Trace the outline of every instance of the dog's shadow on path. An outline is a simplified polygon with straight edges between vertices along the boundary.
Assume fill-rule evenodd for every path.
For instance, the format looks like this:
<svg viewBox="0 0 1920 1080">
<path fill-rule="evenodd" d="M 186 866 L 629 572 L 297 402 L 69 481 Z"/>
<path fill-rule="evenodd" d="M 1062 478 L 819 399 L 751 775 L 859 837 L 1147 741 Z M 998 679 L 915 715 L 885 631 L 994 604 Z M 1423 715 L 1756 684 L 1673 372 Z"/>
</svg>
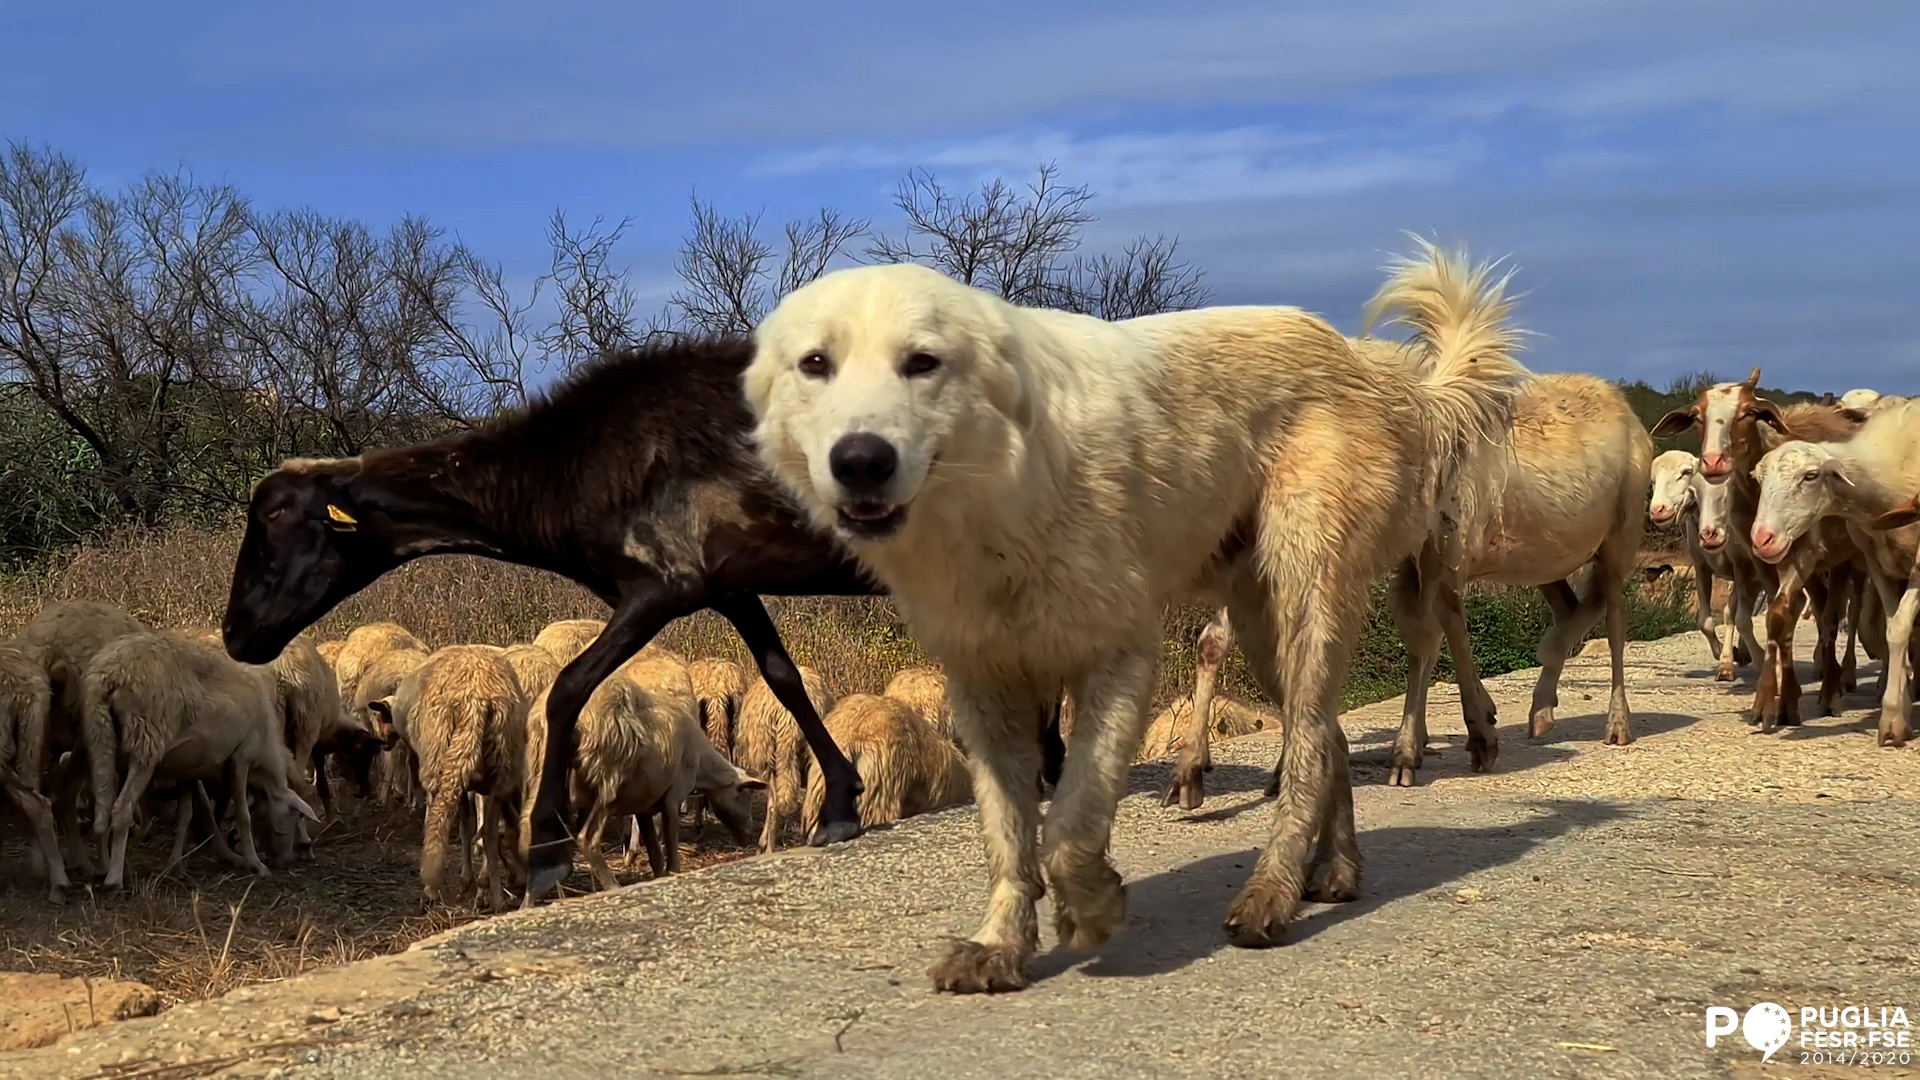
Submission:
<svg viewBox="0 0 1920 1080">
<path fill-rule="evenodd" d="M 1541 844 L 1575 830 L 1624 817 L 1627 811 L 1615 805 L 1554 800 L 1545 804 L 1546 815 L 1512 825 L 1466 828 L 1399 826 L 1364 831 L 1359 837 L 1364 863 L 1362 895 L 1351 903 L 1309 906 L 1288 930 L 1283 948 L 1303 942 L 1332 927 L 1370 913 L 1396 900 L 1417 895 L 1480 871 L 1514 862 Z M 1259 854 L 1253 848 L 1202 858 L 1181 867 L 1128 883 L 1128 925 L 1091 958 L 1060 946 L 1035 961 L 1035 980 L 1045 980 L 1079 965 L 1084 974 L 1096 977 L 1148 977 L 1173 972 L 1230 947 L 1220 923 L 1250 874 Z"/>
</svg>

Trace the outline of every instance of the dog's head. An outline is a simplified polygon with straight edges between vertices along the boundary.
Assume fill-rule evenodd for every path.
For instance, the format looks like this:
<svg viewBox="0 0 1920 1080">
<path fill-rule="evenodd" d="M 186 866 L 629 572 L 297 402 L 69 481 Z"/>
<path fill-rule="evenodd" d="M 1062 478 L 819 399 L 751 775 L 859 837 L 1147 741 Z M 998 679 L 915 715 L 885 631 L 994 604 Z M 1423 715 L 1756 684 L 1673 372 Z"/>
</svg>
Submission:
<svg viewBox="0 0 1920 1080">
<path fill-rule="evenodd" d="M 743 390 L 756 419 L 755 437 L 763 458 L 783 483 L 800 497 L 817 520 L 856 540 L 882 541 L 900 532 L 914 503 L 947 472 L 958 475 L 996 470 L 1031 422 L 1032 401 L 1008 304 L 918 264 L 854 267 L 829 274 L 788 295 L 755 329 L 755 357 L 743 375 Z"/>
</svg>

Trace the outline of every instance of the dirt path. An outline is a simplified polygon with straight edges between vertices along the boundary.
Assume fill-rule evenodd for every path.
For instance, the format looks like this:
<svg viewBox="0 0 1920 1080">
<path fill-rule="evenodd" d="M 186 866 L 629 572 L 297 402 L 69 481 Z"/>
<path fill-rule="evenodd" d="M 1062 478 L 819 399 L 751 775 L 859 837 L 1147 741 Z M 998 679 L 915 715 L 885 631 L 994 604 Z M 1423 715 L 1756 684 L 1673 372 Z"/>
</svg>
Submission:
<svg viewBox="0 0 1920 1080">
<path fill-rule="evenodd" d="M 1800 1065 L 1797 1040 L 1766 1065 L 1738 1035 L 1704 1047 L 1703 1009 L 1777 1001 L 1798 1020 L 1800 1006 L 1901 1006 L 1920 1023 L 1920 831 L 1920 748 L 1876 749 L 1867 698 L 1850 699 L 1854 711 L 1777 736 L 1755 735 L 1736 713 L 1748 699 L 1706 678 L 1705 645 L 1693 634 L 1630 647 L 1636 743 L 1622 750 L 1597 746 L 1606 694 L 1604 660 L 1583 657 L 1567 667 L 1560 728 L 1537 746 L 1520 733 L 1533 672 L 1490 682 L 1503 718 L 1498 772 L 1469 776 L 1452 688 L 1434 694 L 1435 748 L 1416 790 L 1382 786 L 1398 701 L 1349 713 L 1366 880 L 1359 902 L 1309 909 L 1283 949 L 1252 953 L 1227 947 L 1217 924 L 1265 835 L 1269 811 L 1258 795 L 1276 750 L 1267 734 L 1222 745 L 1207 808 L 1191 816 L 1157 806 L 1165 765 L 1139 766 L 1114 841 L 1131 892 L 1129 927 L 1095 958 L 1049 953 L 1030 991 L 991 999 L 934 996 L 924 975 L 947 935 L 971 932 L 984 904 L 982 860 L 971 809 L 916 820 L 842 848 L 755 859 L 457 929 L 412 950 L 86 1032 L 45 1050 L 0 1056 L 0 1076 L 34 1077 L 237 1075 L 344 1077 L 603 1076 L 970 1077 L 1279 1076 L 1691 1077 L 1843 1074 Z M 1920 1077 L 1920 1045 L 1905 1068 L 1848 1069 L 1847 1075 Z"/>
</svg>

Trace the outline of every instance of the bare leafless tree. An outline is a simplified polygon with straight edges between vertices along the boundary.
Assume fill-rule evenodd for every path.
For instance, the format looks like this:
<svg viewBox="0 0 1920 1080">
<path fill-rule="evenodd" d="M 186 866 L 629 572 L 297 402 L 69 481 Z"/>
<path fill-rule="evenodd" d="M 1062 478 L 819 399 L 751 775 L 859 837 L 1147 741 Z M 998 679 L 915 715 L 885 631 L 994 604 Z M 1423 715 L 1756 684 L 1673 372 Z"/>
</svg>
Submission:
<svg viewBox="0 0 1920 1080">
<path fill-rule="evenodd" d="M 726 219 L 696 196 L 692 200 L 693 228 L 675 265 L 686 287 L 672 294 L 664 327 L 704 333 L 747 333 L 783 295 L 819 277 L 855 238 L 868 231 L 867 221 L 847 219 L 825 208 L 814 219 L 792 222 L 785 227 L 785 250 L 780 252 L 758 236 L 761 213 Z"/>
<path fill-rule="evenodd" d="M 561 371 L 570 371 L 586 359 L 633 344 L 642 335 L 635 322 L 636 296 L 624 273 L 612 268 L 612 251 L 628 229 L 631 219 L 624 219 L 609 228 L 599 216 L 583 231 L 571 232 L 561 211 L 556 210 L 549 221 L 548 238 L 553 257 L 546 281 L 553 283 L 559 310 L 550 327 L 539 339 L 549 358 L 557 362 Z"/>
<path fill-rule="evenodd" d="M 1085 186 L 1062 186 L 1056 165 L 1040 165 L 1036 179 L 1021 191 L 999 177 L 984 181 L 977 192 L 956 197 L 929 172 L 917 169 L 901 182 L 894 199 L 907 224 L 900 236 L 876 235 L 867 254 L 878 262 L 919 261 L 965 283 L 993 291 L 1015 304 L 1056 307 L 1115 319 L 1202 305 L 1209 299 L 1198 270 L 1175 259 L 1177 241 L 1162 237 L 1138 237 L 1120 256 L 1102 255 L 1089 259 L 1077 254 L 1085 227 L 1097 220 L 1089 207 L 1095 195 Z"/>
</svg>

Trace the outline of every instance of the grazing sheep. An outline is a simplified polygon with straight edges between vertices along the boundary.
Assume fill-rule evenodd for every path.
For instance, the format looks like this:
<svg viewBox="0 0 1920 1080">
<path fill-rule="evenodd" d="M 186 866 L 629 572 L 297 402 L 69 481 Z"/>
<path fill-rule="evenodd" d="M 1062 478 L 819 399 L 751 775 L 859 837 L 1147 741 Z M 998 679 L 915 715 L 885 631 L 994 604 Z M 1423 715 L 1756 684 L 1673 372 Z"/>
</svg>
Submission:
<svg viewBox="0 0 1920 1080">
<path fill-rule="evenodd" d="M 970 802 L 973 795 L 967 761 L 949 738 L 932 727 L 912 705 L 888 695 L 854 694 L 840 699 L 825 719 L 828 727 L 858 769 L 866 788 L 860 802 L 863 827 L 870 827 Z M 822 780 L 816 773 L 808 779 L 801 819 L 804 832 L 818 813 L 825 793 Z"/>
<path fill-rule="evenodd" d="M 363 721 L 371 731 L 382 732 L 382 724 L 372 708 L 372 702 L 393 696 L 403 680 L 427 662 L 430 654 L 423 650 L 400 648 L 377 656 L 361 673 L 350 701 L 350 715 Z M 398 800 L 410 804 L 415 801 L 414 774 L 416 770 L 412 751 L 407 744 L 389 739 L 383 761 L 383 774 L 379 784 L 380 798 L 384 801 Z"/>
<path fill-rule="evenodd" d="M 1857 410 L 1816 404 L 1779 405 L 1756 394 L 1760 371 L 1756 366 L 1745 381 L 1715 384 L 1702 390 L 1692 403 L 1671 411 L 1652 427 L 1653 438 L 1671 438 L 1697 426 L 1701 432 L 1700 475 L 1711 484 L 1733 484 L 1728 542 L 1731 558 L 1748 561 L 1759 577 L 1759 589 L 1768 595 L 1766 644 L 1755 694 L 1753 719 L 1767 732 L 1780 725 L 1798 725 L 1801 690 L 1792 660 L 1794 629 L 1804 604 L 1811 600 L 1818 620 L 1819 641 L 1815 651 L 1816 669 L 1822 679 L 1820 706 L 1824 713 L 1838 712 L 1838 701 L 1853 666 L 1851 652 L 1843 664 L 1832 655 L 1839 623 L 1859 560 L 1857 547 L 1839 522 L 1825 523 L 1799 540 L 1788 557 L 1774 564 L 1756 557 L 1750 537 L 1760 491 L 1752 471 L 1763 454 L 1784 441 L 1841 441 L 1853 436 L 1867 416 Z"/>
<path fill-rule="evenodd" d="M 911 707 L 933 728 L 949 739 L 953 737 L 952 713 L 947 701 L 946 677 L 940 668 L 933 666 L 917 666 L 901 670 L 888 683 L 883 691 L 884 696 L 900 701 Z"/>
<path fill-rule="evenodd" d="M 1825 518 L 1844 521 L 1861 549 L 1872 582 L 1890 616 L 1887 631 L 1888 653 L 1878 734 L 1880 745 L 1902 746 L 1911 737 L 1908 654 L 1911 615 L 1901 624 L 1902 595 L 1915 563 L 1920 527 L 1875 527 L 1879 519 L 1897 510 L 1908 492 L 1920 490 L 1920 403 L 1876 412 L 1848 440 L 1825 442 L 1788 441 L 1766 452 L 1753 469 L 1760 491 L 1750 539 L 1755 556 L 1770 564 L 1778 564 L 1800 538 L 1813 532 Z"/>
<path fill-rule="evenodd" d="M 1916 620 L 1920 615 L 1920 552 L 1916 552 L 1915 562 L 1910 569 L 1897 603 L 1888 606 L 1887 633 L 1887 656 L 1906 655 L 1908 663 L 1901 670 L 1903 678 L 1910 680 L 1916 665 L 1920 665 L 1920 643 L 1914 636 Z M 1912 530 L 1920 526 L 1920 494 L 1913 494 L 1904 502 L 1874 519 L 1870 526 L 1875 531 Z M 1911 683 L 1894 684 L 1894 664 L 1889 660 L 1883 684 L 1883 721 L 1886 700 L 1911 700 Z"/>
<path fill-rule="evenodd" d="M 734 730 L 734 761 L 748 772 L 762 779 L 767 785 L 767 809 L 759 844 L 761 851 L 772 851 L 777 844 L 781 820 L 797 816 L 802 808 L 808 769 L 804 743 L 794 719 L 764 680 L 756 680 L 743 696 Z M 798 670 L 810 704 L 823 716 L 831 712 L 837 699 L 814 668 L 801 665 Z"/>
<path fill-rule="evenodd" d="M 1224 922 L 1233 943 L 1274 945 L 1303 899 L 1352 900 L 1360 884 L 1346 741 L 1337 721 L 1339 689 L 1377 577 L 1430 548 L 1457 555 L 1454 536 L 1478 537 L 1508 441 L 1515 382 L 1524 375 L 1486 324 L 1450 326 L 1421 368 L 1356 352 L 1326 321 L 1290 307 L 1223 307 L 1115 321 L 1015 305 L 917 264 L 840 269 L 788 294 L 755 330 L 756 355 L 742 377 L 762 459 L 779 481 L 887 587 L 917 641 L 946 672 L 955 728 L 968 752 L 989 857 L 990 901 L 982 928 L 932 969 L 935 987 L 959 993 L 1025 987 L 1038 941 L 1036 904 L 1045 870 L 1061 942 L 1081 951 L 1101 944 L 1125 921 L 1125 889 L 1107 854 L 1117 804 L 1148 717 L 1165 606 L 1196 594 L 1228 598 L 1252 669 L 1283 710 L 1282 792 L 1269 843 Z M 1063 685 L 1076 704 L 1073 744 L 1040 832 L 1038 729 Z"/>
<path fill-rule="evenodd" d="M 383 621 L 360 626 L 351 631 L 337 650 L 332 662 L 340 695 L 349 700 L 354 699 L 360 680 L 367 669 L 382 656 L 391 652 L 410 652 L 425 655 L 431 651 L 421 640 L 397 623 Z"/>
<path fill-rule="evenodd" d="M 607 823 L 624 814 L 638 816 L 655 876 L 679 872 L 679 807 L 694 792 L 702 794 L 737 842 L 747 843 L 752 816 L 744 791 L 765 786 L 721 755 L 701 732 L 697 702 L 687 665 L 669 656 L 639 654 L 600 683 L 582 711 L 568 801 L 576 812 L 585 811 L 580 841 L 598 889 L 616 888 L 618 883 L 600 850 Z M 545 724 L 532 722 L 526 751 L 528 778 L 536 780 L 544 754 Z M 657 811 L 664 819 L 663 835 L 654 834 L 650 820 Z M 523 816 L 536 799 L 530 790 L 522 801 Z M 545 697 L 533 706 L 534 716 L 544 718 Z M 522 834 L 531 826 L 522 818 Z M 653 857 L 664 840 L 664 853 Z"/>
<path fill-rule="evenodd" d="M 530 700 L 543 694 L 552 684 L 567 661 L 548 648 L 535 644 L 516 644 L 506 648 L 502 654 L 514 671 L 523 691 Z"/>
<path fill-rule="evenodd" d="M 136 805 L 154 781 L 165 783 L 224 777 L 232 797 L 243 864 L 263 877 L 270 873 L 256 851 L 247 791 L 257 789 L 264 795 L 277 859 L 291 858 L 294 833 L 286 811 L 317 820 L 314 810 L 288 786 L 293 761 L 285 745 L 283 723 L 274 705 L 274 684 L 269 672 L 242 665 L 183 634 L 147 631 L 122 636 L 96 652 L 82 675 L 83 735 L 91 767 L 95 803 L 94 832 L 106 845 L 106 888 L 124 884 L 125 848 Z"/>
<path fill-rule="evenodd" d="M 44 659 L 35 648 L 15 643 L 0 643 L 0 785 L 26 818 L 34 834 L 38 862 L 43 862 L 49 882 L 49 900 L 63 904 L 71 882 L 66 874 L 55 827 L 52 803 L 40 790 L 46 774 L 46 746 L 53 694 Z"/>
<path fill-rule="evenodd" d="M 442 902 L 448 898 L 444 880 L 449 832 L 459 826 L 463 892 L 473 882 L 470 863 L 472 816 L 464 804 L 468 794 L 485 795 L 485 817 L 480 830 L 487 872 L 487 903 L 490 911 L 504 910 L 500 834 L 507 808 L 517 807 L 522 789 L 528 702 L 502 649 L 488 646 L 459 645 L 440 649 L 403 679 L 390 695 L 367 702 L 385 737 L 399 736 L 412 748 L 427 805 L 420 873 L 427 901 Z"/>
<path fill-rule="evenodd" d="M 114 605 L 90 600 L 69 600 L 48 605 L 24 628 L 15 643 L 38 651 L 45 662 L 53 699 L 47 727 L 46 760 L 50 771 L 42 791 L 49 791 L 62 826 L 66 866 L 91 878 L 96 872 L 78 825 L 77 799 L 87 785 L 84 752 L 80 736 L 84 707 L 80 679 L 87 665 L 98 651 L 123 635 L 143 632 L 147 629 L 138 619 Z M 104 804 L 94 807 L 95 818 L 104 822 L 109 809 Z M 75 751 L 63 764 L 57 764 L 68 751 Z"/>
<path fill-rule="evenodd" d="M 1843 408 L 1865 411 L 1871 408 L 1883 396 L 1877 391 L 1866 388 L 1858 388 L 1847 391 L 1838 398 L 1838 405 Z"/>
<path fill-rule="evenodd" d="M 689 666 L 689 674 L 698 704 L 701 725 L 709 740 L 720 753 L 730 760 L 734 759 L 734 727 L 745 690 L 745 676 L 739 664 L 727 659 L 709 657 L 693 661 Z M 696 835 L 703 835 L 706 805 L 704 796 L 695 795 L 693 805 Z"/>
<path fill-rule="evenodd" d="M 1177 699 L 1170 707 L 1158 714 L 1148 727 L 1136 756 L 1135 761 L 1152 761 L 1174 753 L 1180 749 L 1192 726 L 1194 697 Z M 1209 702 L 1210 718 L 1209 729 L 1211 739 L 1228 739 L 1279 728 L 1279 715 L 1273 711 L 1225 698 L 1214 697 Z"/>
<path fill-rule="evenodd" d="M 1684 450 L 1670 450 L 1653 459 L 1649 516 L 1657 524 L 1678 520 L 1693 572 L 1695 624 L 1707 641 L 1717 662 L 1716 680 L 1731 681 L 1736 664 L 1749 663 L 1763 654 L 1752 631 L 1752 611 L 1759 578 L 1749 565 L 1737 561 L 1726 545 L 1732 490 L 1727 484 L 1711 484 L 1700 475 L 1698 457 Z M 1715 576 L 1729 580 L 1729 597 L 1720 614 L 1721 628 L 1729 633 L 1724 645 L 1715 632 L 1711 612 Z"/>
<path fill-rule="evenodd" d="M 584 618 L 556 621 L 547 625 L 535 637 L 532 644 L 545 649 L 560 659 L 563 666 L 576 658 L 604 632 L 606 623 L 602 620 Z"/>
</svg>

